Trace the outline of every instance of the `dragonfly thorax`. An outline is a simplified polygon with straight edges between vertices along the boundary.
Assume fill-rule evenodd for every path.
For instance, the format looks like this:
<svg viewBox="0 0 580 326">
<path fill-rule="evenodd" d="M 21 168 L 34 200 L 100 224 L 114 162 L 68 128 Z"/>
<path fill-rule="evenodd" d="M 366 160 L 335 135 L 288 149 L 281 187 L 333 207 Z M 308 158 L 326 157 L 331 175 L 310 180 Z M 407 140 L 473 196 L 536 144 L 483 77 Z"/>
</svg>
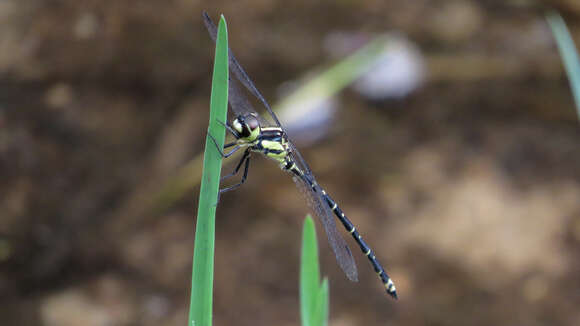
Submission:
<svg viewBox="0 0 580 326">
<path fill-rule="evenodd" d="M 261 132 L 261 128 L 258 119 L 252 114 L 248 114 L 246 115 L 239 115 L 234 119 L 232 123 L 232 127 L 237 133 L 237 138 L 242 140 L 245 142 L 251 142 L 257 139 Z"/>
</svg>

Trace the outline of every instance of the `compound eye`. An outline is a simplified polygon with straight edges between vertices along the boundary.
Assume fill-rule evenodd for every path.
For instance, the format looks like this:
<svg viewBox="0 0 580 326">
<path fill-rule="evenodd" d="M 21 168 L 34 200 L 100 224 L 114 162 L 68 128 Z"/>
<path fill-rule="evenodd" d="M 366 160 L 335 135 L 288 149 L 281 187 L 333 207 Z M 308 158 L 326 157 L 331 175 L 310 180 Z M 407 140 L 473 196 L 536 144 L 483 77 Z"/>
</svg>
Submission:
<svg viewBox="0 0 580 326">
<path fill-rule="evenodd" d="M 233 129 L 239 133 L 242 133 L 244 128 L 243 129 L 243 125 L 244 123 L 243 118 L 239 117 L 237 117 L 237 118 L 233 120 L 232 125 Z"/>
<path fill-rule="evenodd" d="M 259 123 L 257 119 L 253 116 L 250 116 L 246 117 L 246 122 L 250 130 L 252 130 L 252 131 L 259 127 Z"/>
</svg>

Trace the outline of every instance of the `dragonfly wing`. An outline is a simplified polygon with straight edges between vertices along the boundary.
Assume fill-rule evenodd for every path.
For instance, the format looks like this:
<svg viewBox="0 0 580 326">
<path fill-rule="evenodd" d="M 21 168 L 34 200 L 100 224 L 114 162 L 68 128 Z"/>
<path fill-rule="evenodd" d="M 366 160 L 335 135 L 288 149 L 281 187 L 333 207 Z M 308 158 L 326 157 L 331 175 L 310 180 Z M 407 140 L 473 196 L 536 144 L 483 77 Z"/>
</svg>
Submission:
<svg viewBox="0 0 580 326">
<path fill-rule="evenodd" d="M 257 112 L 244 94 L 239 84 L 241 82 L 256 97 L 269 108 L 266 101 L 261 94 L 256 88 L 236 59 L 230 48 L 229 51 L 229 67 L 238 81 L 229 77 L 229 90 L 228 101 L 232 109 L 236 115 L 254 114 L 258 119 L 261 126 L 269 126 L 271 123 L 262 118 Z M 213 41 L 216 42 L 217 32 L 217 28 L 206 12 L 203 12 L 204 23 Z"/>
<path fill-rule="evenodd" d="M 244 94 L 239 86 L 238 82 L 230 78 L 229 83 L 229 88 L 228 101 L 232 109 L 236 115 L 255 114 L 259 118 L 261 126 L 270 125 L 262 119 L 257 113 L 252 105 Z"/>
<path fill-rule="evenodd" d="M 229 66 L 230 70 L 239 81 L 240 82 L 265 106 L 268 112 L 278 127 L 282 127 L 277 117 L 272 110 L 270 106 L 261 93 L 256 87 L 248 75 L 238 62 L 232 50 L 228 48 L 229 52 Z M 215 43 L 217 34 L 217 28 L 207 13 L 204 11 L 203 13 L 204 23 L 209 32 L 210 36 Z M 230 84 L 232 83 L 232 79 L 230 79 Z M 238 93 L 242 93 L 238 91 Z"/>
<path fill-rule="evenodd" d="M 334 217 L 328 205 L 325 203 L 323 198 L 316 194 L 306 182 L 300 178 L 295 176 L 293 179 L 300 190 L 305 196 L 310 207 L 314 210 L 315 214 L 319 219 L 324 228 L 330 245 L 335 255 L 339 265 L 349 279 L 354 282 L 358 281 L 358 275 L 356 265 L 350 249 L 337 229 Z M 320 187 L 316 185 L 318 194 L 323 190 Z"/>
</svg>

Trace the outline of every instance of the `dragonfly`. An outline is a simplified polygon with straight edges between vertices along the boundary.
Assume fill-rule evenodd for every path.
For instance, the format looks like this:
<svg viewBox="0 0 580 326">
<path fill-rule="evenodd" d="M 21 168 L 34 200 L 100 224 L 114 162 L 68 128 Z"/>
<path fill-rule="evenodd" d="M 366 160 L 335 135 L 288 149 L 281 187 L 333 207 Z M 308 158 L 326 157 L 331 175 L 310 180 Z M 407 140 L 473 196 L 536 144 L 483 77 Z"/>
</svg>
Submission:
<svg viewBox="0 0 580 326">
<path fill-rule="evenodd" d="M 244 165 L 243 172 L 240 182 L 220 190 L 220 194 L 240 187 L 247 179 L 251 154 L 258 153 L 277 162 L 282 170 L 291 174 L 295 183 L 307 199 L 308 204 L 313 210 L 323 226 L 329 243 L 336 257 L 338 264 L 349 280 L 354 282 L 358 281 L 358 274 L 355 262 L 349 247 L 337 229 L 334 215 L 338 219 L 360 248 L 363 254 L 367 257 L 387 292 L 391 297 L 398 299 L 395 285 L 376 257 L 374 252 L 364 240 L 354 225 L 346 216 L 338 205 L 331 197 L 317 182 L 311 170 L 295 146 L 289 138 L 285 130 L 265 99 L 236 59 L 232 51 L 229 48 L 229 68 L 235 77 L 229 79 L 229 93 L 228 100 L 235 117 L 232 122 L 223 123 L 235 141 L 224 145 L 222 150 L 211 135 L 215 145 L 225 159 L 241 149 L 245 149 L 242 156 L 232 173 L 224 176 L 222 181 L 238 174 Z M 240 83 L 254 96 L 261 102 L 274 122 L 270 123 L 258 114 L 242 91 Z M 207 13 L 203 12 L 204 23 L 212 39 L 216 42 L 217 28 Z M 232 148 L 226 154 L 223 150 Z"/>
</svg>

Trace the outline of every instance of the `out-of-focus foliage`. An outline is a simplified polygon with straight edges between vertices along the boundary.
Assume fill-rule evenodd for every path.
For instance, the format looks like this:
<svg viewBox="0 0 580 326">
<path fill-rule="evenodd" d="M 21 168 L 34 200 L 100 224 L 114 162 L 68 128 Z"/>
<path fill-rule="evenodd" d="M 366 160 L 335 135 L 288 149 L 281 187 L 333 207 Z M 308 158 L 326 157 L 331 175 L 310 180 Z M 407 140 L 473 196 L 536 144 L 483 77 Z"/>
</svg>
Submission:
<svg viewBox="0 0 580 326">
<path fill-rule="evenodd" d="M 563 19 L 557 12 L 550 12 L 547 17 L 549 23 L 558 45 L 559 50 L 563 60 L 570 83 L 572 93 L 574 97 L 579 118 L 580 118 L 580 59 L 577 53 L 576 47 L 574 43 Z"/>
<path fill-rule="evenodd" d="M 300 275 L 300 313 L 303 326 L 325 326 L 328 324 L 329 300 L 329 295 L 328 280 L 325 278 L 321 284 L 320 279 L 320 273 L 318 253 L 318 248 L 314 223 L 311 217 L 307 216 L 304 222 L 302 240 L 301 266 Z"/>
</svg>

